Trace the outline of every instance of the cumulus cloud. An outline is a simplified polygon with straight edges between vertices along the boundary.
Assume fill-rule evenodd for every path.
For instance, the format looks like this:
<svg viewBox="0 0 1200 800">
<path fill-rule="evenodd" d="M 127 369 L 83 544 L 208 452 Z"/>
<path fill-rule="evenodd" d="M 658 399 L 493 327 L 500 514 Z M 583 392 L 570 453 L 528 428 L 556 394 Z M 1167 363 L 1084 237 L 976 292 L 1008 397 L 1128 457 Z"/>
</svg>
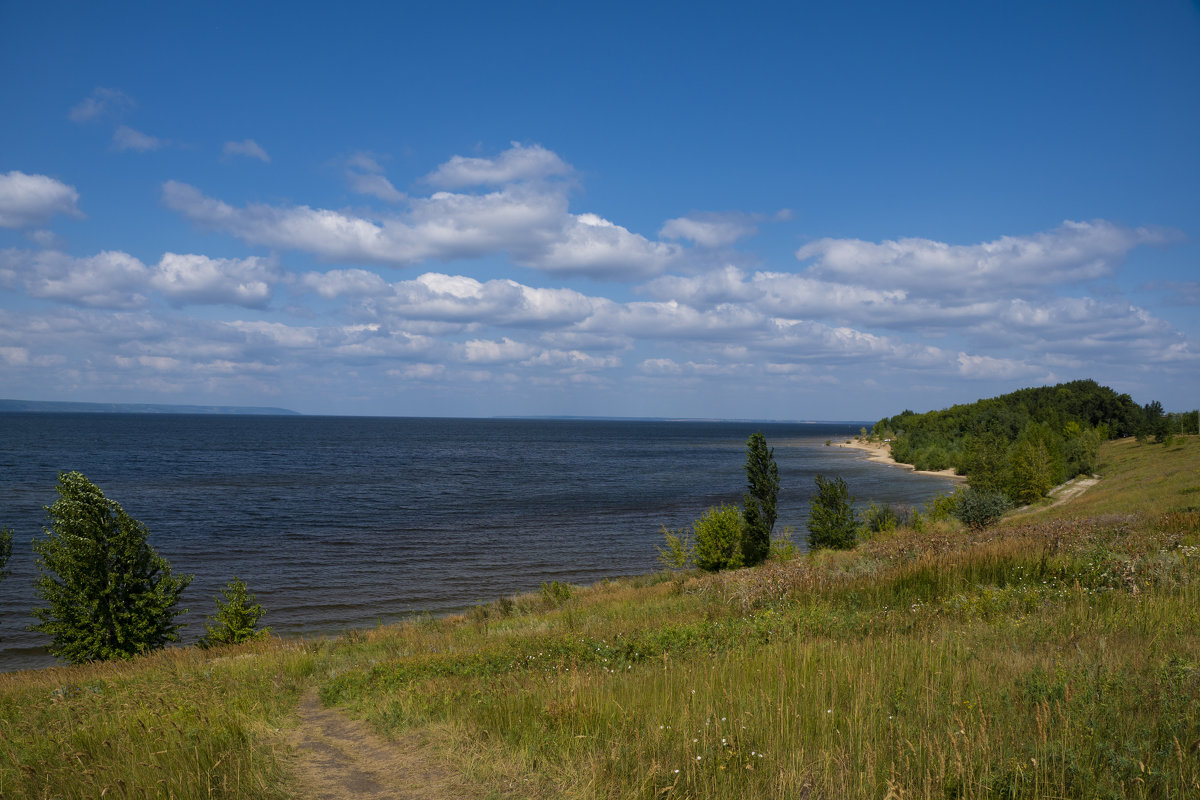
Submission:
<svg viewBox="0 0 1200 800">
<path fill-rule="evenodd" d="M 813 261 L 810 272 L 817 277 L 830 278 L 857 284 L 957 296 L 971 296 L 999 291 L 1020 292 L 1051 286 L 1078 283 L 1112 275 L 1128 251 L 1139 245 L 1168 243 L 1179 236 L 1176 232 L 1145 227 L 1130 229 L 1102 220 L 1087 222 L 1066 221 L 1053 230 L 1028 236 L 1008 236 L 975 245 L 953 245 L 928 239 L 908 238 L 877 243 L 854 239 L 822 239 L 798 249 L 795 256 L 802 262 Z"/>
<path fill-rule="evenodd" d="M 0 257 L 0 270 L 12 275 L 18 272 L 26 290 L 32 296 L 80 306 L 120 309 L 136 308 L 145 304 L 147 298 L 144 294 L 150 271 L 137 259 L 123 252 L 106 251 L 90 257 L 77 259 L 56 251 L 44 251 L 33 253 L 18 251 L 5 251 Z"/>
<path fill-rule="evenodd" d="M 77 206 L 79 195 L 75 187 L 44 175 L 24 173 L 14 170 L 7 173 L 0 173 L 0 228 L 21 228 L 43 224 L 57 213 L 75 217 L 83 217 Z"/>
<path fill-rule="evenodd" d="M 521 363 L 525 366 L 536 367 L 547 367 L 566 374 L 616 368 L 621 366 L 621 359 L 614 355 L 592 355 L 580 350 L 568 350 L 549 349 L 542 351 L 535 356 Z"/>
<path fill-rule="evenodd" d="M 426 177 L 426 181 L 435 187 L 450 189 L 478 186 L 493 186 L 522 181 L 569 175 L 572 169 L 556 154 L 538 145 L 525 146 L 513 141 L 510 148 L 495 158 L 486 158 L 455 156 Z"/>
<path fill-rule="evenodd" d="M 378 296 L 390 291 L 390 285 L 376 273 L 361 269 L 332 270 L 324 273 L 309 272 L 300 277 L 299 285 L 310 290 L 327 299 L 346 296 L 351 297 L 361 297 Z"/>
<path fill-rule="evenodd" d="M 965 353 L 958 353 L 957 358 L 959 374 L 964 377 L 976 379 L 998 379 L 1029 378 L 1041 372 L 1041 370 L 1022 361 L 1006 358 L 998 358 L 982 355 L 969 355 Z"/>
<path fill-rule="evenodd" d="M 49 250 L 36 252 L 9 249 L 0 252 L 0 286 L 22 287 L 32 296 L 78 306 L 118 309 L 138 308 L 147 305 L 149 292 L 156 291 L 174 305 L 197 304 L 226 304 L 258 308 L 264 307 L 271 297 L 273 285 L 282 278 L 270 260 L 254 257 L 243 259 L 213 259 L 200 255 L 164 254 L 157 265 L 148 266 L 129 254 L 118 251 L 106 251 L 90 257 L 76 258 L 62 252 Z"/>
<path fill-rule="evenodd" d="M 446 261 L 506 253 L 518 264 L 553 274 L 623 279 L 649 277 L 662 273 L 683 253 L 680 245 L 654 241 L 597 215 L 569 213 L 565 186 L 516 181 L 496 190 L 478 194 L 440 191 L 426 197 L 409 199 L 407 213 L 368 218 L 355 213 L 302 206 L 283 207 L 257 204 L 239 208 L 208 196 L 194 186 L 171 180 L 163 185 L 164 203 L 198 224 L 227 233 L 252 244 L 307 251 L 326 261 L 365 261 L 403 267 L 429 260 Z M 540 148 L 531 157 L 524 148 L 518 156 L 494 160 L 506 169 L 484 170 L 471 160 L 468 166 L 481 174 L 510 177 L 538 173 L 525 162 L 542 163 L 548 158 Z M 355 158 L 355 174 L 368 178 L 374 162 L 370 157 Z M 468 169 L 460 164 L 451 173 Z M 375 193 L 387 199 L 389 192 Z"/>
<path fill-rule="evenodd" d="M 271 261 L 255 257 L 240 259 L 213 259 L 202 255 L 166 253 L 160 261 L 149 283 L 173 303 L 227 304 L 258 308 L 266 305 L 271 298 L 273 285 L 280 277 Z"/>
<path fill-rule="evenodd" d="M 256 142 L 252 139 L 246 139 L 241 141 L 228 141 L 224 143 L 222 153 L 224 157 L 241 156 L 257 159 L 265 163 L 270 163 L 270 158 L 267 152 Z"/>
<path fill-rule="evenodd" d="M 658 233 L 661 237 L 672 239 L 687 239 L 705 247 L 726 247 L 739 239 L 755 234 L 757 230 L 754 218 L 750 215 L 738 213 L 709 213 L 677 218 L 666 221 Z"/>
<path fill-rule="evenodd" d="M 499 340 L 488 340 L 480 339 L 467 341 L 460 350 L 460 357 L 462 361 L 473 364 L 495 364 L 515 362 L 530 358 L 538 351 L 530 345 L 504 337 Z"/>
<path fill-rule="evenodd" d="M 141 152 L 151 151 L 159 149 L 166 144 L 163 140 L 136 130 L 126 125 L 121 125 L 114 132 L 112 140 L 115 149 L 121 151 L 131 150 Z"/>
<path fill-rule="evenodd" d="M 68 116 L 71 120 L 78 123 L 113 116 L 118 116 L 134 106 L 134 101 L 122 91 L 105 87 L 97 87 L 90 95 L 78 104 L 70 109 Z"/>
<path fill-rule="evenodd" d="M 548 245 L 544 251 L 535 253 L 525 259 L 525 263 L 551 273 L 626 278 L 645 277 L 660 274 L 683 252 L 677 245 L 651 241 L 594 214 L 579 214 L 567 219 L 559 237 Z"/>
</svg>

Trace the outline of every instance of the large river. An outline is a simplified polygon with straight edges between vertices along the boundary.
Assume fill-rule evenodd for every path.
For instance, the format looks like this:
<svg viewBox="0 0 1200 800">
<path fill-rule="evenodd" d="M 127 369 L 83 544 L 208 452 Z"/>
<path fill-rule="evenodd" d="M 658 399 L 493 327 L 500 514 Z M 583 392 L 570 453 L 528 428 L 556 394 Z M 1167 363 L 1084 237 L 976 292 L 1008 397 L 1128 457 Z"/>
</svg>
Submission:
<svg viewBox="0 0 1200 800">
<path fill-rule="evenodd" d="M 222 585 L 236 574 L 269 610 L 263 622 L 282 635 L 315 635 L 391 622 L 416 613 L 446 613 L 537 587 L 544 581 L 583 582 L 654 571 L 662 526 L 683 527 L 718 502 L 739 502 L 744 485 L 745 440 L 760 429 L 774 449 L 782 478 L 778 527 L 793 526 L 798 545 L 804 541 L 808 502 L 816 473 L 843 476 L 858 499 L 917 505 L 952 486 L 949 480 L 867 462 L 857 451 L 825 446 L 827 440 L 849 437 L 863 424 L 220 416 L 0 413 L 0 524 L 16 531 L 10 577 L 0 584 L 0 671 L 48 665 L 44 636 L 30 632 L 35 566 L 30 544 L 46 522 L 43 507 L 54 502 L 57 472 L 77 469 L 150 529 L 150 543 L 180 572 L 196 576 L 185 595 L 184 641 L 198 639 Z"/>
</svg>

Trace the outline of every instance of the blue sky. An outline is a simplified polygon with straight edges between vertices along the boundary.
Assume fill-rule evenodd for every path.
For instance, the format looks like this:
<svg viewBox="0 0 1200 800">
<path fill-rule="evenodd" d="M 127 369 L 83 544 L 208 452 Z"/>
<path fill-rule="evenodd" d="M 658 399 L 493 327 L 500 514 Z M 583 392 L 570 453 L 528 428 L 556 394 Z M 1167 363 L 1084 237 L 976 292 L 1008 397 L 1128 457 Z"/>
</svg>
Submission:
<svg viewBox="0 0 1200 800">
<path fill-rule="evenodd" d="M 1088 378 L 1180 411 L 1200 405 L 1200 9 L 1190 2 L 483 4 L 164 4 L 0 3 L 0 311 L 0 398 L 283 406 L 308 413 L 471 416 L 549 414 L 859 420 L 965 402 L 1031 385 Z"/>
</svg>

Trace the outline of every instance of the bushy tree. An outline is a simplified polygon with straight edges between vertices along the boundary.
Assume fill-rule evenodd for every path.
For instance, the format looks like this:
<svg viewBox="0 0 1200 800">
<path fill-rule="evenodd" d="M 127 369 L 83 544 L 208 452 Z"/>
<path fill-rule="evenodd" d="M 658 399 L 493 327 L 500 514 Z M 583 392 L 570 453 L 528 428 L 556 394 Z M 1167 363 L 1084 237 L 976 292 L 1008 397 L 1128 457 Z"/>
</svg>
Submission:
<svg viewBox="0 0 1200 800">
<path fill-rule="evenodd" d="M 724 504 L 718 507 L 712 507 L 699 519 L 693 523 L 696 567 L 708 571 L 738 568 L 744 566 L 741 543 L 743 519 L 741 511 L 735 506 Z"/>
<path fill-rule="evenodd" d="M 1010 451 L 1010 469 L 1009 480 L 1005 493 L 1020 504 L 1030 504 L 1045 496 L 1063 477 L 1064 469 L 1059 440 L 1047 426 L 1030 423 Z"/>
<path fill-rule="evenodd" d="M 1011 506 L 1009 499 L 1002 491 L 986 491 L 969 488 L 959 494 L 953 515 L 973 530 L 982 530 L 998 521 Z"/>
<path fill-rule="evenodd" d="M 246 584 L 236 576 L 223 588 L 222 597 L 216 598 L 217 614 L 206 623 L 206 633 L 198 643 L 200 647 L 205 648 L 219 645 L 238 644 L 264 638 L 269 632 L 269 628 L 256 629 L 258 622 L 265 613 L 265 609 L 261 605 L 254 602 L 254 595 L 249 593 Z"/>
<path fill-rule="evenodd" d="M 760 563 L 766 559 L 770 552 L 771 537 L 777 516 L 777 497 L 780 486 L 779 473 L 773 454 L 773 449 L 769 449 L 764 435 L 759 431 L 750 436 L 746 444 L 747 452 L 745 466 L 747 478 L 747 489 L 743 497 L 744 527 L 741 540 L 743 563 L 748 566 Z"/>
<path fill-rule="evenodd" d="M 5 528 L 0 528 L 0 582 L 10 574 L 6 567 L 8 561 L 11 555 L 12 549 L 13 533 L 11 529 Z"/>
<path fill-rule="evenodd" d="M 859 522 L 853 507 L 854 498 L 850 496 L 847 484 L 843 478 L 826 479 L 823 475 L 816 475 L 817 493 L 810 500 L 810 511 L 807 527 L 809 532 L 808 541 L 810 552 L 822 548 L 849 549 L 856 545 Z"/>
<path fill-rule="evenodd" d="M 174 608 L 192 576 L 174 576 L 169 564 L 147 544 L 148 531 L 78 471 L 59 474 L 57 489 L 60 498 L 46 509 L 50 523 L 44 537 L 33 543 L 40 575 L 35 579 L 35 594 L 48 605 L 32 610 L 39 623 L 31 628 L 51 636 L 50 653 L 73 663 L 129 658 L 179 640 L 175 617 L 185 611 Z"/>
</svg>

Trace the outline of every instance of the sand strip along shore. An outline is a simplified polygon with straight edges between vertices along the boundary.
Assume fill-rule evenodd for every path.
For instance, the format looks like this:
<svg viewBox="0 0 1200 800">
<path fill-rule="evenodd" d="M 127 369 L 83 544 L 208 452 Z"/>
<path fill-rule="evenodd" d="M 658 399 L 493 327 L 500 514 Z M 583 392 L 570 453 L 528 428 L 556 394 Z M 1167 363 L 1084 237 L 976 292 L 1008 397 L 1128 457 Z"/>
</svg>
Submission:
<svg viewBox="0 0 1200 800">
<path fill-rule="evenodd" d="M 967 480 L 965 476 L 956 474 L 952 468 L 939 471 L 917 470 L 911 465 L 897 462 L 891 457 L 889 444 L 856 438 L 848 441 L 832 442 L 835 446 L 867 452 L 869 461 L 900 467 L 918 474 L 938 476 L 948 478 L 964 484 Z"/>
</svg>

